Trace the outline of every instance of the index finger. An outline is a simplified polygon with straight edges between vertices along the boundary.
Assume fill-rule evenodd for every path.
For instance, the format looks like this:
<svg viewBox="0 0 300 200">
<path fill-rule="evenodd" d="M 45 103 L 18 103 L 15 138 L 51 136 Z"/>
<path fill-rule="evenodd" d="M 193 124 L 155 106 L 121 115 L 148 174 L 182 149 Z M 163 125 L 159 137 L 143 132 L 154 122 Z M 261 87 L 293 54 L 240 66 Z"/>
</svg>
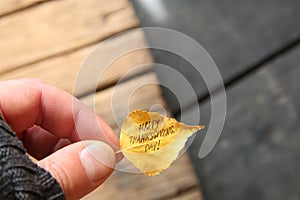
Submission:
<svg viewBox="0 0 300 200">
<path fill-rule="evenodd" d="M 0 82 L 0 110 L 2 114 L 7 122 L 17 134 L 19 138 L 22 138 L 22 132 L 36 124 L 59 138 L 67 138 L 72 142 L 87 139 L 100 140 L 109 144 L 115 149 L 118 149 L 119 143 L 117 137 L 109 126 L 89 108 L 77 99 L 68 93 L 62 90 L 36 79 L 21 79 L 17 80 L 13 80 Z"/>
</svg>

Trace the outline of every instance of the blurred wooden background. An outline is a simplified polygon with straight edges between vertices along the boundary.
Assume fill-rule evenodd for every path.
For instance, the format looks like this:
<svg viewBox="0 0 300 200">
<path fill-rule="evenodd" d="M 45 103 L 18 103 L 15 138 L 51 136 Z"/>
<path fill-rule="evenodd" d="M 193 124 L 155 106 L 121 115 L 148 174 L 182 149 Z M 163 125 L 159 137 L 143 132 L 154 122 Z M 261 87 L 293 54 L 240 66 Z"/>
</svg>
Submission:
<svg viewBox="0 0 300 200">
<path fill-rule="evenodd" d="M 250 1 L 230 0 L 132 0 L 137 15 L 142 27 L 163 27 L 173 29 L 189 36 L 203 46 L 214 60 L 222 76 L 226 86 L 227 104 L 226 122 L 218 142 L 209 155 L 202 159 L 198 158 L 199 148 L 208 129 L 204 129 L 201 134 L 197 134 L 189 150 L 191 160 L 201 183 L 203 193 L 205 200 L 230 200 L 234 199 L 253 200 L 265 200 L 300 199 L 300 174 L 298 170 L 300 166 L 299 154 L 300 150 L 300 81 L 300 1 L 290 0 L 254 0 Z M 187 60 L 173 54 L 160 51 L 153 51 L 153 56 L 156 62 L 170 66 L 184 75 L 192 86 L 194 91 L 180 89 L 180 85 L 167 74 L 157 73 L 159 78 L 164 76 L 164 81 L 173 87 L 178 87 L 176 97 L 185 97 L 183 104 L 186 115 L 181 112 L 178 103 L 173 100 L 173 94 L 167 90 L 163 90 L 164 97 L 173 115 L 179 119 L 184 116 L 189 119 L 195 119 L 193 111 L 200 106 L 201 116 L 201 124 L 208 126 L 211 119 L 211 93 L 209 94 L 206 85 L 201 76 Z M 198 52 L 193 51 L 188 54 L 194 57 L 198 56 Z M 197 95 L 199 101 L 193 101 L 192 93 Z M 147 38 L 150 45 L 152 39 Z M 215 92 L 215 97 L 220 96 Z"/>
<path fill-rule="evenodd" d="M 41 79 L 73 94 L 76 77 L 82 63 L 93 50 L 97 44 L 113 35 L 129 30 L 140 26 L 130 2 L 126 0 L 88 0 L 84 1 L 76 0 L 64 0 L 60 1 L 50 0 L 1 0 L 0 5 L 0 80 L 30 77 Z M 116 171 L 101 187 L 85 197 L 85 199 L 194 199 L 202 199 L 202 195 L 196 178 L 189 160 L 188 156 L 184 155 L 169 169 L 160 175 L 153 177 L 147 177 L 141 174 L 130 174 Z M 111 102 L 113 87 L 122 75 L 134 67 L 152 62 L 152 57 L 147 50 L 139 50 L 124 55 L 115 61 L 104 74 L 97 87 L 97 92 L 95 96 L 95 105 L 96 111 L 118 134 L 119 130 L 114 121 L 111 110 Z M 154 104 L 159 104 L 167 107 L 161 95 L 160 86 L 152 84 L 137 90 L 130 100 L 130 104 L 122 99 L 122 95 L 128 92 L 134 86 L 142 84 L 146 81 L 157 81 L 156 75 L 149 67 L 145 67 L 129 79 L 121 84 L 120 104 L 115 105 L 119 108 L 128 106 L 132 110 L 137 108 L 148 109 Z M 135 30 L 106 40 L 107 51 L 103 54 L 103 58 L 123 46 L 136 43 L 145 43 L 143 32 L 139 30 Z M 75 95 L 91 107 L 93 102 L 93 93 L 90 89 L 87 76 L 87 86 L 83 88 Z M 97 67 L 93 70 L 104 70 Z"/>
</svg>

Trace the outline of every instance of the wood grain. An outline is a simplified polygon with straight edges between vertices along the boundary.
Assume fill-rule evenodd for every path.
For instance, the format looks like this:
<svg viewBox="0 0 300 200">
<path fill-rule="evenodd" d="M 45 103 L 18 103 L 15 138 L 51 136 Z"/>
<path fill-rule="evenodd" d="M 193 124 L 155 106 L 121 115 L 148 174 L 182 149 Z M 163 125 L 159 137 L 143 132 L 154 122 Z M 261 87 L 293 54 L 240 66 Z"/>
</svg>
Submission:
<svg viewBox="0 0 300 200">
<path fill-rule="evenodd" d="M 157 104 L 162 106 L 167 109 L 166 105 L 162 97 L 159 85 L 151 84 L 139 88 L 135 91 L 133 91 L 135 87 L 143 84 L 157 81 L 156 73 L 148 73 L 131 80 L 127 81 L 114 87 L 109 88 L 105 90 L 95 93 L 95 95 L 92 94 L 82 98 L 81 99 L 84 103 L 90 107 L 94 107 L 96 113 L 104 119 L 109 125 L 113 127 L 116 132 L 119 133 L 119 129 L 115 122 L 118 121 L 122 121 L 128 113 L 126 112 L 127 110 L 132 111 L 136 109 L 141 109 L 148 110 L 152 105 Z M 133 92 L 132 96 L 128 99 L 126 99 L 127 94 Z M 116 112 L 113 116 L 113 108 Z M 115 98 L 116 102 L 114 104 L 113 98 Z M 118 87 L 118 89 L 115 88 Z"/>
<path fill-rule="evenodd" d="M 190 191 L 186 192 L 181 195 L 179 195 L 173 198 L 171 198 L 169 199 L 176 200 L 202 200 L 204 199 L 200 190 L 198 190 L 200 189 L 196 187 L 196 188 Z"/>
<path fill-rule="evenodd" d="M 77 75 L 79 72 L 81 64 L 96 47 L 98 45 L 92 45 L 73 52 L 33 64 L 29 65 L 6 72 L 0 73 L 0 80 L 4 80 L 22 78 L 38 78 L 67 91 L 71 94 L 74 89 L 73 87 L 75 83 Z M 98 90 L 106 86 L 114 83 L 125 73 L 137 66 L 152 62 L 152 58 L 148 50 L 139 50 L 128 53 L 115 60 L 110 66 L 96 65 L 91 66 L 85 80 L 80 81 L 84 83 L 79 90 L 77 90 L 76 96 L 80 96 L 89 92 L 93 86 L 92 83 L 91 78 L 96 71 L 105 71 L 101 78 L 101 80 L 98 84 Z M 133 48 L 141 44 L 145 44 L 144 35 L 141 30 L 135 30 L 110 39 L 103 44 L 99 44 L 103 47 L 102 53 L 98 54 L 99 63 L 111 54 L 115 54 L 119 49 L 125 46 L 129 46 Z M 149 67 L 145 66 L 139 71 L 149 69 Z M 95 79 L 99 79 L 99 77 L 95 77 Z"/>
<path fill-rule="evenodd" d="M 226 0 L 216 4 L 210 0 L 162 1 L 165 11 L 163 20 L 157 20 L 155 12 L 148 11 L 142 0 L 132 0 L 141 24 L 146 27 L 167 27 L 178 31 L 187 35 L 204 47 L 216 63 L 219 70 L 225 82 L 229 82 L 241 74 L 254 67 L 262 61 L 277 52 L 283 50 L 290 44 L 299 43 L 300 33 L 300 1 L 290 0 L 276 0 L 262 1 L 258 0 L 248 1 L 242 1 Z M 173 54 L 161 51 L 157 51 L 154 56 L 156 61 L 174 68 L 187 78 L 195 91 L 190 92 L 186 90 L 167 76 L 164 77 L 165 81 L 173 87 L 177 87 L 179 91 L 177 95 L 186 99 L 180 103 L 184 106 L 188 106 L 192 103 L 196 103 L 191 96 L 195 93 L 200 99 L 208 93 L 206 85 L 202 78 L 203 74 L 199 74 L 189 62 L 186 58 L 182 58 Z M 177 112 L 181 109 L 178 104 L 172 100 L 172 93 L 165 90 L 165 98 L 168 102 L 171 111 Z M 199 51 L 189 51 L 191 58 L 195 58 L 199 57 Z M 202 72 L 202 66 L 197 70 Z M 147 38 L 151 45 L 151 39 Z M 208 21 L 211 26 L 207 26 Z"/>
<path fill-rule="evenodd" d="M 196 186 L 198 183 L 195 177 L 187 154 L 185 154 L 176 161 L 169 169 L 165 171 L 161 174 L 153 177 L 149 177 L 142 174 L 134 174 L 116 171 L 104 184 L 95 190 L 84 198 L 82 198 L 86 200 L 99 199 L 105 199 L 109 200 L 112 199 L 133 200 L 146 199 L 165 199 L 164 197 L 176 196 L 179 191 L 183 188 Z M 185 198 L 188 199 L 195 199 L 195 194 L 192 195 L 193 198 Z"/>
<path fill-rule="evenodd" d="M 299 83 L 300 71 L 300 46 L 299 46 L 286 54 L 279 57 L 245 78 L 237 84 L 227 89 L 227 103 L 226 121 L 220 138 L 213 150 L 203 159 L 198 159 L 199 148 L 205 134 L 198 134 L 195 139 L 189 150 L 197 173 L 203 184 L 203 190 L 207 199 L 215 200 L 222 199 L 228 200 L 235 199 L 243 199 L 247 200 L 256 199 L 270 199 L 274 200 L 289 199 L 300 196 L 300 174 L 296 172 L 300 167 L 299 153 L 300 151 L 300 100 L 300 87 Z M 201 120 L 207 127 L 210 123 L 211 105 L 209 100 L 201 105 Z M 186 113 L 191 113 L 195 107 L 191 107 Z M 185 116 L 194 119 L 192 114 Z"/>
<path fill-rule="evenodd" d="M 162 97 L 156 74 L 152 72 L 150 65 L 144 66 L 154 61 L 148 50 L 127 51 L 146 45 L 143 32 L 139 30 L 134 30 L 111 37 L 113 35 L 138 26 L 138 21 L 129 1 L 125 0 L 112 1 L 106 0 L 87 0 L 49 1 L 37 6 L 33 6 L 43 0 L 16 0 L 16 4 L 6 1 L 0 1 L 0 16 L 6 13 L 13 12 L 11 15 L 7 15 L 0 20 L 0 80 L 4 80 L 20 78 L 38 78 L 77 96 L 87 105 L 93 108 L 114 130 L 117 134 L 121 131 L 117 123 L 123 120 L 128 111 L 139 109 L 157 111 L 161 106 L 169 116 L 167 105 Z M 98 189 L 84 198 L 87 199 L 138 199 L 145 197 L 144 199 L 164 199 L 164 197 L 176 197 L 179 193 L 187 199 L 197 198 L 197 191 L 190 191 L 186 195 L 181 192 L 191 188 L 196 188 L 198 183 L 187 155 L 184 155 L 162 174 L 152 178 L 141 174 L 133 174 L 117 171 Z M 143 66 L 131 74 L 130 78 L 121 83 L 117 82 L 123 75 L 142 65 Z M 86 66 L 81 64 L 91 53 L 94 57 L 87 69 L 82 71 Z M 116 55 L 109 65 L 102 64 L 112 55 Z M 79 82 L 80 88 L 75 91 L 74 86 Z M 98 71 L 104 71 L 100 78 Z M 92 53 L 97 49 L 97 54 Z M 100 46 L 96 44 L 101 42 Z"/>
<path fill-rule="evenodd" d="M 181 192 L 185 188 L 195 187 L 198 183 L 190 163 L 188 156 L 184 155 L 167 170 L 158 176 L 150 177 L 140 174 L 134 174 L 117 171 L 100 187 L 83 199 L 138 199 L 142 196 L 146 199 L 162 199 L 165 197 L 175 197 L 180 190 Z M 95 110 L 114 130 L 117 134 L 121 131 L 115 122 L 117 120 L 124 115 L 124 108 L 129 108 L 129 110 L 140 109 L 148 110 L 153 104 L 159 104 L 167 109 L 164 100 L 162 99 L 159 85 L 151 84 L 142 87 L 135 91 L 129 100 L 125 99 L 126 93 L 130 93 L 132 89 L 144 83 L 149 83 L 157 81 L 156 74 L 151 72 L 144 75 L 125 82 L 117 86 L 120 92 L 113 96 L 114 88 L 109 88 L 105 90 L 98 92 L 94 96 L 93 94 L 80 99 L 88 106 L 95 107 Z M 194 199 L 202 196 L 199 189 L 198 191 L 188 195 L 185 199 Z M 115 115 L 117 119 L 112 115 L 112 105 L 116 111 Z M 113 98 L 119 99 L 116 104 L 111 104 Z"/>
<path fill-rule="evenodd" d="M 6 71 L 57 55 L 63 53 L 76 50 L 86 45 L 98 42 L 112 35 L 137 26 L 138 22 L 130 3 L 126 0 L 111 1 L 103 0 L 88 0 L 84 1 L 78 0 L 71 0 L 69 1 L 50 1 L 44 6 L 38 6 L 13 15 L 0 20 L 0 72 Z"/>
</svg>

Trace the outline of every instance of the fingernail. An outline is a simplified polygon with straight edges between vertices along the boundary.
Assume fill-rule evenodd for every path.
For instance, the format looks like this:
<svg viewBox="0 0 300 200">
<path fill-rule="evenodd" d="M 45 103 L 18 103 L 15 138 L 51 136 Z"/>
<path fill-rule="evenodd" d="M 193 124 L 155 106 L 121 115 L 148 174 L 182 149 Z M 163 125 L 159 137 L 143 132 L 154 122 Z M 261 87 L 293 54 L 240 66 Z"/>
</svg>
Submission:
<svg viewBox="0 0 300 200">
<path fill-rule="evenodd" d="M 115 154 L 112 148 L 108 145 L 102 142 L 98 141 L 85 141 L 83 144 L 87 146 L 81 151 L 80 155 L 80 159 L 83 167 L 87 175 L 91 181 L 97 181 L 101 179 L 112 172 L 113 167 L 114 169 L 115 161 Z"/>
</svg>

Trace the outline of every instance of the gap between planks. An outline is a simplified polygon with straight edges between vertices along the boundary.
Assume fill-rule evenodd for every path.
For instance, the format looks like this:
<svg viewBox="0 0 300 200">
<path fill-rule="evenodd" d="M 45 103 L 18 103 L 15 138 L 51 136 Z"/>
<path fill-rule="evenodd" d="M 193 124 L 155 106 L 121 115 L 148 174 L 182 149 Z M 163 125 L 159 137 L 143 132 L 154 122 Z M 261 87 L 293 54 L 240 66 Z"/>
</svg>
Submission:
<svg viewBox="0 0 300 200">
<path fill-rule="evenodd" d="M 100 187 L 88 195 L 84 198 L 82 198 L 86 200 L 91 199 L 108 199 L 138 200 L 142 196 L 146 199 L 164 199 L 167 197 L 175 196 L 180 189 L 187 187 L 192 187 L 197 186 L 198 182 L 195 176 L 192 168 L 190 162 L 188 155 L 185 154 L 172 164 L 171 167 L 159 175 L 153 177 L 149 177 L 145 175 L 141 174 L 133 174 L 119 171 L 115 171 L 109 179 Z M 183 193 L 181 197 L 185 196 Z"/>
<path fill-rule="evenodd" d="M 101 65 L 102 61 L 109 57 L 108 54 L 116 54 L 126 46 L 128 46 L 133 49 L 139 46 L 146 45 L 144 38 L 144 33 L 140 30 L 137 29 L 112 38 L 101 44 L 102 51 L 95 62 L 100 64 L 90 66 L 87 73 L 84 77 L 85 80 L 81 80 L 82 84 L 81 87 L 74 95 L 81 97 L 93 91 L 94 83 L 100 78 L 96 76 L 92 79 L 96 72 L 105 71 L 97 85 L 97 89 L 100 90 L 113 86 L 120 78 L 124 74 L 129 71 L 134 67 L 152 63 L 153 61 L 149 51 L 145 50 L 137 50 L 123 55 L 107 66 Z M 62 56 L 19 68 L 0 74 L 0 80 L 14 79 L 28 77 L 41 79 L 66 91 L 70 93 L 73 93 L 75 83 L 82 63 L 93 51 L 98 45 L 93 45 Z M 140 70 L 136 70 L 136 74 L 146 72 L 152 68 L 148 65 L 140 68 Z"/>
<path fill-rule="evenodd" d="M 116 199 L 120 198 L 127 199 L 138 199 L 142 196 L 147 196 L 151 199 L 160 199 L 171 198 L 179 196 L 186 199 L 196 198 L 201 197 L 201 193 L 198 187 L 198 181 L 194 173 L 187 154 L 185 154 L 167 170 L 159 176 L 154 177 L 150 177 L 140 174 L 133 174 L 118 172 L 114 173 L 103 185 L 85 197 L 84 199 Z M 114 92 L 114 88 L 109 88 L 87 96 L 80 100 L 90 107 L 94 107 L 96 113 L 104 119 L 113 129 L 118 136 L 120 128 L 115 122 L 124 119 L 124 115 L 127 115 L 125 107 L 130 109 L 128 110 L 140 109 L 147 110 L 154 104 L 159 104 L 163 106 L 167 109 L 165 102 L 162 97 L 159 85 L 152 83 L 158 81 L 155 72 L 150 72 L 143 75 L 127 81 L 118 85 L 120 92 L 114 97 L 120 100 L 115 106 L 111 104 Z M 137 86 L 144 84 L 145 83 L 151 83 L 145 86 L 140 88 L 134 92 L 129 101 L 123 98 L 126 94 L 131 92 Z M 115 113 L 116 118 L 112 115 L 112 105 L 118 113 Z"/>
<path fill-rule="evenodd" d="M 121 122 L 128 115 L 128 111 L 132 111 L 136 109 L 149 110 L 153 105 L 158 104 L 165 108 L 167 111 L 167 106 L 161 95 L 160 86 L 152 83 L 157 81 L 157 75 L 153 72 L 148 73 L 131 80 L 125 82 L 118 85 L 117 91 L 115 86 L 84 97 L 79 99 L 88 106 L 94 109 L 97 114 L 112 127 L 118 135 L 121 128 L 117 126 L 116 122 Z M 146 83 L 144 87 L 136 87 Z M 126 99 L 127 97 L 131 98 Z M 130 92 L 132 95 L 130 96 Z M 115 111 L 115 113 L 112 112 Z"/>
<path fill-rule="evenodd" d="M 75 51 L 79 49 L 103 40 L 115 34 L 137 27 L 139 23 L 135 15 L 133 8 L 128 0 L 109 1 L 101 0 L 89 0 L 85 1 L 77 0 L 71 0 L 67 1 L 50 1 L 47 3 L 1 19 L 0 22 L 0 53 L 1 67 L 0 72 L 2 72 L 58 56 Z"/>
<path fill-rule="evenodd" d="M 267 64 L 292 51 L 299 46 L 300 46 L 300 36 L 295 39 L 284 45 L 280 48 L 270 54 L 256 63 L 248 67 L 245 67 L 247 70 L 242 71 L 230 79 L 226 81 L 225 80 L 224 87 L 225 85 L 225 90 L 227 90 L 244 80 L 251 75 L 267 65 Z M 199 97 L 198 98 L 198 104 L 201 105 L 208 101 L 209 101 L 210 96 L 216 95 L 222 88 L 218 86 L 212 91 L 211 95 L 207 92 Z M 182 110 L 187 110 L 193 107 L 195 105 L 191 103 L 186 106 L 186 107 L 182 108 Z M 181 111 L 180 110 L 176 110 L 172 112 L 176 117 L 181 115 Z"/>
</svg>

